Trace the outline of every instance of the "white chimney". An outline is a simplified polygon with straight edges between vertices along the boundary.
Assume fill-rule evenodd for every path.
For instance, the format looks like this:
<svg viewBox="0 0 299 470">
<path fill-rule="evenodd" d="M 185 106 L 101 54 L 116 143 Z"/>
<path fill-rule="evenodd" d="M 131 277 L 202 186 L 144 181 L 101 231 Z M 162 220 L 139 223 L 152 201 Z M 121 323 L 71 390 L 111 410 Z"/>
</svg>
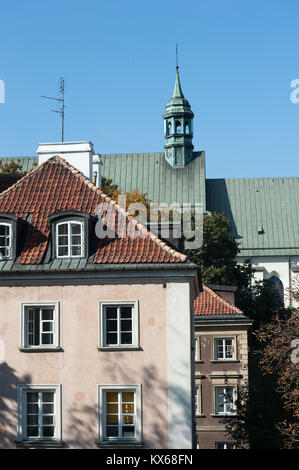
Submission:
<svg viewBox="0 0 299 470">
<path fill-rule="evenodd" d="M 93 173 L 97 171 L 97 186 L 100 187 L 101 175 L 101 160 L 99 155 L 94 152 L 93 144 L 88 141 L 82 141 L 78 142 L 69 142 L 43 143 L 39 144 L 37 151 L 39 158 L 39 164 L 43 163 L 46 160 L 56 155 L 60 156 L 86 176 L 91 182 L 93 179 Z"/>
</svg>

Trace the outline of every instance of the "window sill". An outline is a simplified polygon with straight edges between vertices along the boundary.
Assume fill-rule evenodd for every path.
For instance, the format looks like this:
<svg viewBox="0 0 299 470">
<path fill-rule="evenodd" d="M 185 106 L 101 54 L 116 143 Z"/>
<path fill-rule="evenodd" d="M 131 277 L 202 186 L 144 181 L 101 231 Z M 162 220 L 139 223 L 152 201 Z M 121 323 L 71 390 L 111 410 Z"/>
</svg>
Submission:
<svg viewBox="0 0 299 470">
<path fill-rule="evenodd" d="M 211 414 L 210 416 L 219 418 L 226 417 L 235 417 L 238 415 L 235 413 L 224 413 L 222 414 L 218 413 L 220 414 L 213 413 L 215 414 Z"/>
<path fill-rule="evenodd" d="M 45 347 L 27 348 L 19 348 L 19 351 L 29 353 L 49 352 L 63 352 L 63 350 L 62 348 L 58 346 L 59 347 L 51 347 L 45 348 Z"/>
<path fill-rule="evenodd" d="M 239 360 L 231 359 L 220 359 L 216 360 L 212 360 L 209 362 L 214 363 L 237 363 L 241 362 Z"/>
<path fill-rule="evenodd" d="M 195 363 L 203 363 L 204 361 L 203 360 L 199 360 L 195 359 Z"/>
<path fill-rule="evenodd" d="M 197 414 L 196 412 L 195 417 L 199 417 L 200 418 L 205 417 L 205 414 L 199 413 L 201 414 Z"/>
<path fill-rule="evenodd" d="M 63 441 L 46 441 L 39 440 L 41 441 L 35 440 L 25 440 L 23 441 L 15 441 L 16 446 L 19 447 L 63 447 L 64 443 Z"/>
<path fill-rule="evenodd" d="M 100 351 L 116 352 L 117 351 L 142 351 L 144 350 L 140 347 L 98 347 L 97 349 Z"/>
<path fill-rule="evenodd" d="M 102 448 L 142 448 L 144 447 L 144 443 L 143 442 L 131 441 L 103 441 L 101 442 L 96 442 L 96 446 Z"/>
</svg>

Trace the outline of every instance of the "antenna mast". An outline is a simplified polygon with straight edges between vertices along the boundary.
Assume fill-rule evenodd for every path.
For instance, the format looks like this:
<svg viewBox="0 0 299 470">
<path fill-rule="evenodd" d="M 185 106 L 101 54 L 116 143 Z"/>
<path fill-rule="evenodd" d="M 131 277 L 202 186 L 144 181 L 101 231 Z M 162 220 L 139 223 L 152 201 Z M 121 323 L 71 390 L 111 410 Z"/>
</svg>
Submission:
<svg viewBox="0 0 299 470">
<path fill-rule="evenodd" d="M 61 141 L 64 142 L 64 115 L 65 103 L 64 94 L 65 92 L 64 79 L 65 78 L 61 77 L 59 83 L 59 92 L 61 97 L 59 98 L 50 97 L 46 96 L 41 96 L 42 98 L 54 100 L 62 104 L 59 110 L 50 110 L 53 112 L 60 114 L 61 118 Z"/>
</svg>

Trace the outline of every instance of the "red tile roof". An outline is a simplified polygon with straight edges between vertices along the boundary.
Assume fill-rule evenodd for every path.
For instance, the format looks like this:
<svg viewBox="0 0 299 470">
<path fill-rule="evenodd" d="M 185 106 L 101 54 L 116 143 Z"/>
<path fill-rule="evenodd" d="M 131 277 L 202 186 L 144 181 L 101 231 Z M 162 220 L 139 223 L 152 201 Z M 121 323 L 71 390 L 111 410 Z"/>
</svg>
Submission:
<svg viewBox="0 0 299 470">
<path fill-rule="evenodd" d="M 208 315 L 241 315 L 244 313 L 239 309 L 225 300 L 208 287 L 203 284 L 203 290 L 198 297 L 194 300 L 194 312 L 195 316 Z"/>
<path fill-rule="evenodd" d="M 23 177 L 23 174 L 0 174 L 0 193 L 6 190 L 7 189 L 15 183 L 21 178 Z"/>
<path fill-rule="evenodd" d="M 93 263 L 184 263 L 188 261 L 186 256 L 177 252 L 148 231 L 92 183 L 75 168 L 59 156 L 54 156 L 32 171 L 28 173 L 8 189 L 0 194 L 0 212 L 12 214 L 18 217 L 25 219 L 31 216 L 29 227 L 24 246 L 19 259 L 19 264 L 42 264 L 50 236 L 49 216 L 58 212 L 72 210 L 94 215 L 98 205 L 103 206 L 112 204 L 116 208 L 117 216 L 127 225 L 131 224 L 138 227 L 142 236 L 135 239 L 129 238 L 99 239 Z"/>
</svg>

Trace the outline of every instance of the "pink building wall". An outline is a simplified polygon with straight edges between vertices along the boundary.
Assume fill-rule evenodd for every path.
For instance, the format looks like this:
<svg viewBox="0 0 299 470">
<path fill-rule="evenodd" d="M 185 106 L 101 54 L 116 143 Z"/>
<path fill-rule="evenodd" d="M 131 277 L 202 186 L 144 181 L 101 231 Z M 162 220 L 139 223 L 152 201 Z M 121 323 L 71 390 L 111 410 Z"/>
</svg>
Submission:
<svg viewBox="0 0 299 470">
<path fill-rule="evenodd" d="M 142 426 L 145 448 L 167 448 L 168 444 L 167 323 L 166 288 L 158 284 L 123 284 L 103 285 L 0 287 L 0 339 L 4 344 L 4 362 L 0 363 L 0 378 L 2 393 L 0 397 L 0 448 L 14 447 L 17 436 L 17 384 L 62 384 L 62 439 L 69 448 L 94 448 L 98 436 L 97 391 L 97 384 L 142 384 Z M 127 301 L 139 300 L 140 351 L 107 352 L 98 350 L 99 340 L 99 301 Z M 60 345 L 63 351 L 51 352 L 20 352 L 21 302 L 49 302 L 60 301 Z"/>
</svg>

